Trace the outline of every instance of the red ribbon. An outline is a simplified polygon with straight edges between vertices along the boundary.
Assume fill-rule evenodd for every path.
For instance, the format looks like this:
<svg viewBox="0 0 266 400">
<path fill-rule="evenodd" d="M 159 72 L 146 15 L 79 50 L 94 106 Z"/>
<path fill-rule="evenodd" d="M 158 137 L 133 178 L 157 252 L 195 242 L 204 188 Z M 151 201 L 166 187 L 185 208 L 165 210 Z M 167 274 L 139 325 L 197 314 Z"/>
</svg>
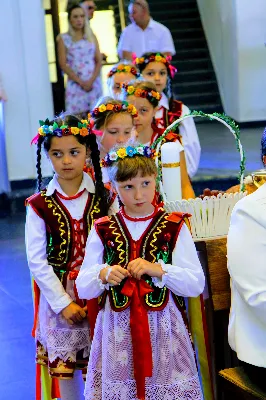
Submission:
<svg viewBox="0 0 266 400">
<path fill-rule="evenodd" d="M 143 400 L 145 399 L 145 377 L 152 377 L 152 350 L 150 336 L 148 317 L 147 310 L 144 306 L 142 300 L 146 294 L 153 292 L 151 286 L 142 279 L 139 281 L 134 278 L 128 278 L 121 292 L 124 295 L 131 298 L 130 311 L 130 324 L 132 341 L 133 351 L 134 372 L 137 388 L 137 395 L 138 399 Z"/>
</svg>

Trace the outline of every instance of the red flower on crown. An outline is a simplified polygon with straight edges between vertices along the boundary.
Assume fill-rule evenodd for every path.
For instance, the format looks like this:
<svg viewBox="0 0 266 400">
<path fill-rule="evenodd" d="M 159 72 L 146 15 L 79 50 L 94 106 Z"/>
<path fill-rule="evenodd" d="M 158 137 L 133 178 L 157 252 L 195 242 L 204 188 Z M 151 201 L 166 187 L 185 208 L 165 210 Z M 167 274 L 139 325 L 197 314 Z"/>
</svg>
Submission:
<svg viewBox="0 0 266 400">
<path fill-rule="evenodd" d="M 114 110 L 115 112 L 119 112 L 122 108 L 122 105 L 118 104 L 114 105 Z"/>
</svg>

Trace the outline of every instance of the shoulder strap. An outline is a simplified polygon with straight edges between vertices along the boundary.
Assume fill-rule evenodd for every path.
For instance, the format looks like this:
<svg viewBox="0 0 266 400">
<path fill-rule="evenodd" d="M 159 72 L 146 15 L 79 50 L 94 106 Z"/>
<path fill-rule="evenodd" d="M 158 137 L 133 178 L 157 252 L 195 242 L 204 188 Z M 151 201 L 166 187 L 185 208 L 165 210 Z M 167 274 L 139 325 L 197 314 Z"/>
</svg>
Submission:
<svg viewBox="0 0 266 400">
<path fill-rule="evenodd" d="M 109 223 L 111 220 L 109 216 L 105 216 L 103 217 L 102 217 L 98 219 L 95 221 L 95 225 L 103 225 Z"/>
<path fill-rule="evenodd" d="M 190 217 L 191 215 L 187 213 L 176 212 L 172 212 L 165 218 L 168 220 L 172 222 L 178 223 L 178 224 L 182 221 L 184 221 Z"/>
</svg>

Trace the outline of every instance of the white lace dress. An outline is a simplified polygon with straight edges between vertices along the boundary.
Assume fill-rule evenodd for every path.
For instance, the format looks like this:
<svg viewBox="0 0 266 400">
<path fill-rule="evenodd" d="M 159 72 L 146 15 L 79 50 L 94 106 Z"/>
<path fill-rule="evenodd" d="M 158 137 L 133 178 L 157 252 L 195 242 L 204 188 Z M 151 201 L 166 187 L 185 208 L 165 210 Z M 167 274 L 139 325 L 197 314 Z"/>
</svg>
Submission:
<svg viewBox="0 0 266 400">
<path fill-rule="evenodd" d="M 151 378 L 146 378 L 146 392 L 145 399 L 154 400 L 198 400 L 202 399 L 202 394 L 195 362 L 194 354 L 188 333 L 181 315 L 170 294 L 168 305 L 161 311 L 148 311 L 149 326 L 152 348 L 153 372 Z M 132 347 L 130 324 L 130 307 L 120 313 L 112 311 L 108 297 L 105 306 L 98 315 L 91 351 L 85 387 L 85 400 L 133 400 L 137 399 L 136 383 L 134 377 L 134 371 Z M 204 289 L 204 275 L 198 259 L 194 244 L 187 227 L 183 225 L 173 253 L 173 265 L 162 265 L 166 273 L 161 281 L 153 277 L 154 284 L 161 287 L 165 285 L 174 293 L 182 296 L 198 296 Z M 88 299 L 99 296 L 105 288 L 98 276 L 100 271 L 103 267 L 103 246 L 101 240 L 93 228 L 87 242 L 85 258 L 76 284 L 80 296 Z M 136 223 L 125 219 L 126 224 L 134 240 L 139 240 L 151 220 Z"/>
</svg>

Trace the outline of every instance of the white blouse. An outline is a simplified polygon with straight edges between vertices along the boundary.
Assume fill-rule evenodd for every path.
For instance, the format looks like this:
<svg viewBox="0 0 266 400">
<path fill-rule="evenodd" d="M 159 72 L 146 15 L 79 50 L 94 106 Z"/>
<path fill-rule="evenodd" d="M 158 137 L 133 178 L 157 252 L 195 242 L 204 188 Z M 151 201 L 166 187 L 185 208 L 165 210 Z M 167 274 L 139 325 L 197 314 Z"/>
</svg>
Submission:
<svg viewBox="0 0 266 400">
<path fill-rule="evenodd" d="M 184 224 L 181 230 L 172 255 L 172 259 L 173 265 L 165 264 L 160 260 L 162 267 L 165 272 L 161 280 L 157 278 L 153 278 L 154 284 L 159 287 L 167 286 L 173 293 L 182 296 L 191 297 L 195 297 L 202 293 L 205 285 L 205 277 L 200 263 L 197 254 L 193 240 L 187 226 Z M 106 287 L 108 290 L 109 285 L 103 285 L 99 277 L 100 270 L 106 267 L 106 264 L 103 264 L 103 256 L 104 248 L 102 242 L 94 227 L 91 231 L 86 244 L 85 255 L 76 284 L 80 298 L 89 299 L 95 298 L 102 294 Z M 149 225 L 151 220 L 134 222 L 124 218 L 125 223 L 134 241 L 138 240 Z"/>
<path fill-rule="evenodd" d="M 201 152 L 201 148 L 198 135 L 194 121 L 192 117 L 186 119 L 180 123 L 179 128 L 180 135 L 182 136 L 182 143 L 184 147 L 186 161 L 188 174 L 191 179 L 196 173 L 198 169 L 200 160 Z M 162 92 L 162 97 L 159 103 L 158 110 L 156 113 L 156 119 L 160 119 L 163 118 L 163 108 L 169 109 L 169 102 L 165 94 Z M 189 108 L 183 104 L 181 117 L 190 113 Z M 164 128 L 164 127 L 159 124 L 159 128 Z"/>
<path fill-rule="evenodd" d="M 40 217 L 37 214 L 31 206 L 27 206 L 27 211 L 25 231 L 26 248 L 28 263 L 31 272 L 42 293 L 55 313 L 59 313 L 73 301 L 71 297 L 66 292 L 62 284 L 54 272 L 53 267 L 48 264 L 46 249 L 47 245 L 45 221 Z M 82 218 L 87 201 L 89 192 L 94 194 L 95 188 L 92 179 L 88 174 L 84 173 L 81 185 L 77 193 L 80 193 L 83 189 L 87 189 L 78 199 L 68 200 L 60 199 L 70 214 L 72 218 L 78 220 Z M 48 185 L 46 195 L 52 195 L 56 190 L 65 197 L 68 197 L 61 188 L 55 176 Z M 117 212 L 118 205 L 115 202 L 110 209 L 110 214 Z"/>
</svg>

